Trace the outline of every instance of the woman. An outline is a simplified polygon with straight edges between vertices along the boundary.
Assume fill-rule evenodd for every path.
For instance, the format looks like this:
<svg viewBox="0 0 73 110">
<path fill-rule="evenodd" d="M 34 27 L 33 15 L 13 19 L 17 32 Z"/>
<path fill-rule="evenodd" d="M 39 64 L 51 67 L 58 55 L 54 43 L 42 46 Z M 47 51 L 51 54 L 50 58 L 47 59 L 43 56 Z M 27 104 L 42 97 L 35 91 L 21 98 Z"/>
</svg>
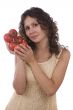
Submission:
<svg viewBox="0 0 73 110">
<path fill-rule="evenodd" d="M 58 29 L 55 22 L 53 20 L 50 16 L 50 15 L 45 12 L 41 9 L 37 7 L 32 7 L 24 12 L 21 17 L 21 20 L 19 26 L 19 34 L 20 34 L 25 38 L 28 43 L 28 46 L 24 46 L 23 44 L 18 45 L 14 50 L 15 58 L 15 71 L 13 83 L 13 86 L 15 90 L 15 92 L 12 97 L 6 108 L 6 110 L 57 110 L 56 97 L 56 93 L 63 81 L 70 58 L 70 54 L 69 50 L 65 48 L 66 47 L 60 45 L 59 40 L 58 33 Z"/>
</svg>

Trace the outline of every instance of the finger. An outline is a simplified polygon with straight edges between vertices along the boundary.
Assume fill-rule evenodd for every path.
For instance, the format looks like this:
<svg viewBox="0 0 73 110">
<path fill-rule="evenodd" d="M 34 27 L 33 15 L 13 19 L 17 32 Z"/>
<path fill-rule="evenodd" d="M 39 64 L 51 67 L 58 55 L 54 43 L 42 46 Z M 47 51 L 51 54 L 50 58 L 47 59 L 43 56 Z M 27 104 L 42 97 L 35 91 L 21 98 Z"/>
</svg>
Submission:
<svg viewBox="0 0 73 110">
<path fill-rule="evenodd" d="M 23 44 L 18 45 L 24 49 L 24 50 L 29 51 L 27 50 L 32 50 L 30 46 L 28 45 L 26 46 Z"/>
<path fill-rule="evenodd" d="M 24 48 L 20 46 L 17 46 L 17 48 L 16 46 L 14 50 L 16 51 L 17 50 L 25 54 L 26 52 L 27 54 L 27 50 Z"/>
<path fill-rule="evenodd" d="M 21 60 L 25 61 L 25 58 L 24 58 L 18 54 L 16 52 L 15 55 L 17 55 Z"/>
<path fill-rule="evenodd" d="M 24 49 L 28 50 L 28 45 L 27 47 L 23 44 L 18 45 Z"/>
<path fill-rule="evenodd" d="M 23 51 L 19 49 L 14 49 L 14 52 L 20 56 L 24 58 L 26 58 L 26 57 L 28 54 L 28 52 L 27 52 L 23 50 Z"/>
<path fill-rule="evenodd" d="M 25 55 L 24 54 L 21 50 L 17 49 L 14 49 L 15 54 L 17 54 L 21 56 Z"/>
</svg>

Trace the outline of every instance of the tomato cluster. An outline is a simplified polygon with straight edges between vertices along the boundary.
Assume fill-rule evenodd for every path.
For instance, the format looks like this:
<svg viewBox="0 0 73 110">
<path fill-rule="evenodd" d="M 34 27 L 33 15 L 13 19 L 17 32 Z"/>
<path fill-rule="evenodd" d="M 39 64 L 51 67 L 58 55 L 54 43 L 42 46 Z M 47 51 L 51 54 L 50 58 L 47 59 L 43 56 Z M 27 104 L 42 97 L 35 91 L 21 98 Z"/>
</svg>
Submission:
<svg viewBox="0 0 73 110">
<path fill-rule="evenodd" d="M 5 42 L 9 43 L 8 48 L 12 51 L 14 51 L 14 49 L 17 45 L 22 43 L 23 44 L 26 46 L 29 45 L 27 43 L 22 36 L 18 35 L 17 31 L 14 29 L 10 29 L 8 33 L 4 34 L 4 38 Z"/>
</svg>

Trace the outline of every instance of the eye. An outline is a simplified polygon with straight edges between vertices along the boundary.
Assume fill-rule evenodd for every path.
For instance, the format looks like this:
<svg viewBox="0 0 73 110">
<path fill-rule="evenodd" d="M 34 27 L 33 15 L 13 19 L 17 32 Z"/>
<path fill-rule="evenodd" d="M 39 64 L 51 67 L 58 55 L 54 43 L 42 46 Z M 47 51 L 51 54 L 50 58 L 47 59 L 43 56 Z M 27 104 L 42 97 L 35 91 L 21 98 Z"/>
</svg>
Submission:
<svg viewBox="0 0 73 110">
<path fill-rule="evenodd" d="M 25 31 L 28 31 L 30 29 L 27 25 L 25 28 Z"/>
<path fill-rule="evenodd" d="M 33 27 L 37 27 L 38 25 L 38 23 L 33 23 Z"/>
</svg>

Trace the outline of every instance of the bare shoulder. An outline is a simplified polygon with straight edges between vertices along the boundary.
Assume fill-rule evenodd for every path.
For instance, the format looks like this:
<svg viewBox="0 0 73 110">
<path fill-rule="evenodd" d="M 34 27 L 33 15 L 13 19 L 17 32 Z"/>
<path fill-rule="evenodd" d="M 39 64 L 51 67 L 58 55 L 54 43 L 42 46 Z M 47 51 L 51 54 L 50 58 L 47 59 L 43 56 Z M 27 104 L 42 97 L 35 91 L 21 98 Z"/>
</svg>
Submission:
<svg viewBox="0 0 73 110">
<path fill-rule="evenodd" d="M 69 62 L 70 56 L 70 51 L 66 48 L 61 48 L 61 50 L 59 54 L 59 58 L 58 56 L 59 59 L 57 64 L 54 70 L 53 77 L 52 75 L 52 79 L 55 83 L 55 86 L 56 90 L 59 88 L 64 78 L 67 68 Z"/>
<path fill-rule="evenodd" d="M 65 61 L 65 59 L 68 60 L 70 59 L 70 51 L 68 49 L 64 47 L 63 49 L 62 47 L 62 53 L 61 51 L 60 59 L 64 59 Z"/>
</svg>

